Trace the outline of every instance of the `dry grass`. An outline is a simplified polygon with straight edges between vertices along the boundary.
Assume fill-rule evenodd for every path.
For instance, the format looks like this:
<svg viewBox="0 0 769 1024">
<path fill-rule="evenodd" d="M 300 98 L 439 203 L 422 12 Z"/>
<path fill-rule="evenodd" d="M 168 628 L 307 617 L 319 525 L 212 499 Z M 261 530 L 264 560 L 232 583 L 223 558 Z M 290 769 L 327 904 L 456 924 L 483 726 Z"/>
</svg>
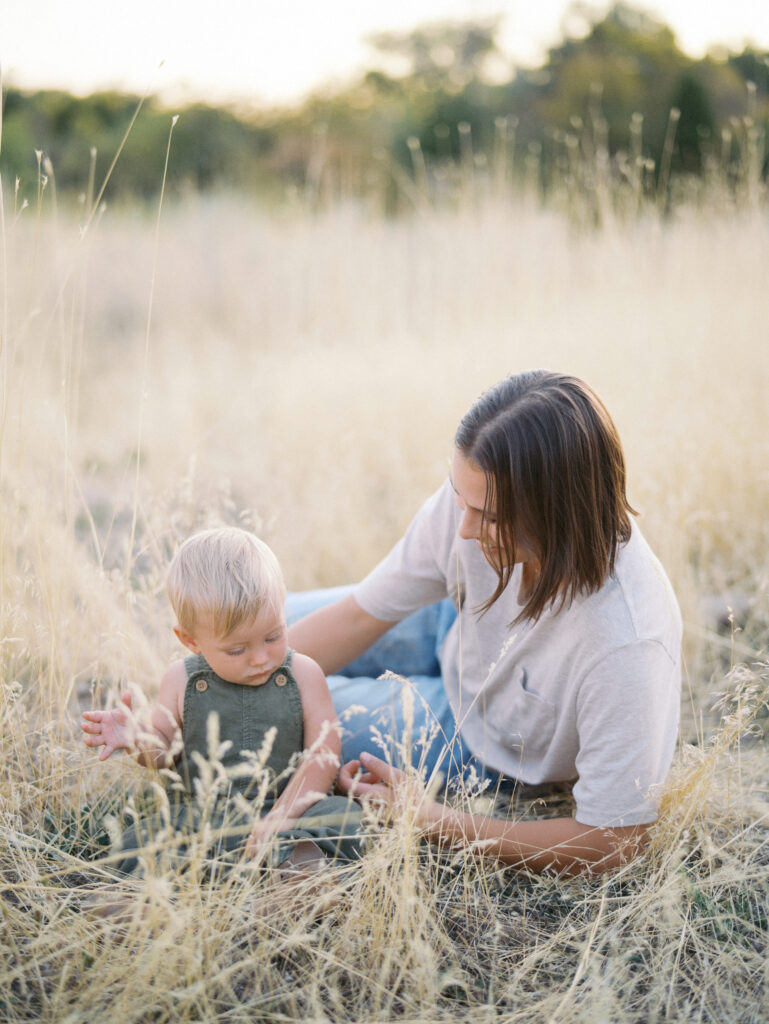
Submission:
<svg viewBox="0 0 769 1024">
<path fill-rule="evenodd" d="M 680 215 L 579 232 L 561 215 L 497 199 L 387 222 L 348 206 L 313 216 L 269 215 L 233 198 L 198 200 L 164 211 L 157 251 L 153 223 L 134 211 L 105 211 L 80 238 L 77 217 L 43 207 L 13 214 L 6 196 L 2 241 L 2 367 L 0 579 L 0 764 L 0 1019 L 11 1021 L 321 1021 L 765 1021 L 769 874 L 765 747 L 760 731 L 767 689 L 769 436 L 766 269 L 769 233 L 763 211 Z M 338 880 L 337 904 L 322 918 L 255 909 L 256 886 L 245 877 L 212 888 L 191 875 L 140 884 L 149 911 L 122 930 L 80 912 L 79 898 L 105 875 L 96 863 L 127 787 L 141 793 L 149 777 L 121 760 L 98 766 L 76 736 L 79 705 L 108 698 L 130 679 L 151 692 L 175 647 L 161 585 L 168 552 L 180 537 L 199 525 L 246 520 L 276 548 L 292 588 L 356 580 L 385 552 L 420 502 L 445 475 L 455 421 L 483 387 L 511 371 L 538 364 L 575 372 L 594 384 L 616 417 L 629 455 L 632 500 L 679 593 L 686 623 L 686 687 L 682 747 L 651 849 L 643 861 L 606 879 L 561 881 L 497 871 L 469 856 L 445 857 L 420 846 L 407 826 L 374 834 L 362 866 Z M 555 814 L 551 805 L 498 810 Z M 712 711 L 717 692 L 731 694 L 723 708 Z M 718 625 L 734 606 L 735 627 Z"/>
</svg>

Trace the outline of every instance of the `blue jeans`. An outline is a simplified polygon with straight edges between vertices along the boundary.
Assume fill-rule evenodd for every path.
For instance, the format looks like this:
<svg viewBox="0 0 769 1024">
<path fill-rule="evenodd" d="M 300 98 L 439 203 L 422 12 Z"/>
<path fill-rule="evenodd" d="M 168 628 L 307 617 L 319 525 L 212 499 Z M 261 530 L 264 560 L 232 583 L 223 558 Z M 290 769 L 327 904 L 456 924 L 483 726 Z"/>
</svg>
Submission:
<svg viewBox="0 0 769 1024">
<path fill-rule="evenodd" d="M 342 724 L 342 761 L 356 759 L 363 750 L 397 764 L 410 763 L 424 771 L 427 779 L 439 772 L 446 781 L 474 770 L 481 778 L 486 773 L 463 743 L 442 683 L 439 655 L 442 644 L 457 614 L 452 602 L 447 599 L 412 614 L 391 629 L 362 655 L 328 680 L 335 708 Z M 302 618 L 314 610 L 347 596 L 353 587 L 342 587 L 290 594 L 285 605 L 289 623 Z"/>
</svg>

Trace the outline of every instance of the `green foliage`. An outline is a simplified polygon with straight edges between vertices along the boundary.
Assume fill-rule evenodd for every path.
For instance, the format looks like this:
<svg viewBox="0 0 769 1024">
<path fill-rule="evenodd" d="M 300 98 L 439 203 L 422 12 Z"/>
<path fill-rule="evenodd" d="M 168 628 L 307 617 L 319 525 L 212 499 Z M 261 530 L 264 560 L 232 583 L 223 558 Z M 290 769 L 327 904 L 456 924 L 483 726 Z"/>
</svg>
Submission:
<svg viewBox="0 0 769 1024">
<path fill-rule="evenodd" d="M 575 145 L 653 163 L 654 175 L 698 174 L 730 153 L 725 137 L 738 153 L 750 142 L 753 160 L 769 113 L 769 56 L 750 49 L 720 60 L 710 56 L 695 62 L 679 49 L 671 29 L 651 15 L 619 2 L 581 37 L 566 37 L 535 72 L 507 69 L 497 43 L 498 20 L 435 23 L 404 33 L 381 33 L 371 38 L 375 53 L 370 70 L 340 91 L 314 93 L 297 109 L 247 114 L 197 104 L 184 108 L 174 133 L 168 188 L 201 190 L 232 188 L 260 191 L 296 187 L 312 201 L 333 194 L 384 194 L 397 181 L 417 180 L 425 167 L 467 170 L 485 164 L 514 131 L 518 168 L 536 159 L 543 184 L 568 157 L 563 148 Z M 52 168 L 58 191 L 76 195 L 86 190 L 93 159 L 96 185 L 102 181 L 139 106 L 139 98 L 105 91 L 82 99 L 55 91 L 27 93 L 12 89 L 5 94 L 1 165 L 6 184 L 17 177 L 26 196 L 34 193 L 40 168 Z M 143 103 L 115 168 L 107 195 L 150 197 L 158 191 L 172 114 L 151 97 Z M 671 107 L 680 111 L 674 138 L 669 132 Z"/>
<path fill-rule="evenodd" d="M 25 93 L 11 88 L 4 97 L 2 165 L 4 179 L 17 178 L 26 194 L 35 188 L 38 174 L 37 151 L 50 161 L 58 190 L 76 194 L 85 191 L 94 157 L 96 186 L 104 179 L 139 106 L 140 98 L 107 91 L 82 98 L 56 91 Z M 271 132 L 244 120 L 227 110 L 197 104 L 184 109 L 174 132 L 172 179 L 176 186 L 206 189 L 222 185 L 253 188 L 262 184 L 262 162 L 272 143 Z M 146 99 L 130 131 L 111 179 L 110 195 L 149 197 L 158 191 L 173 112 L 163 109 L 154 99 Z"/>
<path fill-rule="evenodd" d="M 581 39 L 569 39 L 551 51 L 542 82 L 520 91 L 516 99 L 532 108 L 526 122 L 533 137 L 546 125 L 567 129 L 575 117 L 593 127 L 600 121 L 606 133 L 609 153 L 634 149 L 634 124 L 642 131 L 642 152 L 660 167 L 672 107 L 680 111 L 672 162 L 673 171 L 701 171 L 704 155 L 720 146 L 718 127 L 746 112 L 746 86 L 732 65 L 706 58 L 696 63 L 679 50 L 672 31 L 653 17 L 619 3 Z"/>
<path fill-rule="evenodd" d="M 569 40 L 550 54 L 551 79 L 538 98 L 539 117 L 546 123 L 565 127 L 573 115 L 595 119 L 598 110 L 607 123 L 609 147 L 613 151 L 630 147 L 630 125 L 634 112 L 643 115 L 645 140 L 655 159 L 661 154 L 674 85 L 688 61 L 678 50 L 671 31 L 647 15 L 638 14 L 618 5 L 582 40 Z"/>
<path fill-rule="evenodd" d="M 761 94 L 765 99 L 769 93 L 769 54 L 762 54 L 748 47 L 740 54 L 733 54 L 728 57 L 727 63 L 740 77 L 745 82 L 753 82 Z"/>
<path fill-rule="evenodd" d="M 672 106 L 680 111 L 680 118 L 677 131 L 678 149 L 681 168 L 687 171 L 700 172 L 702 165 L 702 150 L 715 133 L 715 122 L 710 103 L 705 88 L 695 74 L 687 71 L 681 75 L 673 100 Z"/>
</svg>

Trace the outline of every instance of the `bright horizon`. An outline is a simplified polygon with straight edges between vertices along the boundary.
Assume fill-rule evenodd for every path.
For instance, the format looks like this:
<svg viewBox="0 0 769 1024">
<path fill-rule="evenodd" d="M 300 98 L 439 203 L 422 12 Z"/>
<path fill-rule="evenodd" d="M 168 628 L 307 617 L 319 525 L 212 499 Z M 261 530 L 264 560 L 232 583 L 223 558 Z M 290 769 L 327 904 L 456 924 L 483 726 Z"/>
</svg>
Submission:
<svg viewBox="0 0 769 1024">
<path fill-rule="evenodd" d="M 391 0 L 385 7 L 361 0 L 327 0 L 321 5 L 308 0 L 222 0 L 205 11 L 181 0 L 141 0 L 113 9 L 92 0 L 35 0 L 6 0 L 0 11 L 0 56 L 4 83 L 23 88 L 60 88 L 82 94 L 101 89 L 157 92 L 179 100 L 237 101 L 265 105 L 295 102 L 317 87 L 347 81 L 372 63 L 372 52 L 364 37 L 378 31 L 407 31 L 419 25 L 440 20 L 502 17 L 500 41 L 504 54 L 517 66 L 535 66 L 545 60 L 547 49 L 561 40 L 569 0 L 541 0 L 536 6 L 522 0 Z M 769 4 L 757 4 L 755 0 L 734 0 L 716 10 L 695 0 L 660 0 L 641 6 L 672 28 L 682 49 L 695 58 L 718 46 L 739 50 L 747 43 L 769 51 Z M 589 7 L 603 14 L 610 4 L 599 2 Z"/>
</svg>

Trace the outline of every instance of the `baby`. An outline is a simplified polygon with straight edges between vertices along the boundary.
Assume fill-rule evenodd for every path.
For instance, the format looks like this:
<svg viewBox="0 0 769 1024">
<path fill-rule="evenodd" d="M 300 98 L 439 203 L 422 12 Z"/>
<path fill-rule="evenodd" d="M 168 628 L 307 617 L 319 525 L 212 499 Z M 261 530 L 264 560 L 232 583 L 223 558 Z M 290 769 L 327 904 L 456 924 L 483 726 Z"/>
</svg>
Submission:
<svg viewBox="0 0 769 1024">
<path fill-rule="evenodd" d="M 161 849 L 157 834 L 171 827 L 179 856 L 184 856 L 193 834 L 210 825 L 212 840 L 205 855 L 208 867 L 229 870 L 236 861 L 270 852 L 274 863 L 286 869 L 314 870 L 333 860 L 344 863 L 360 857 L 360 807 L 346 798 L 328 796 L 338 771 L 340 750 L 339 725 L 324 674 L 313 660 L 288 649 L 284 609 L 285 587 L 280 567 L 272 551 L 251 533 L 234 527 L 199 532 L 184 542 L 170 565 L 167 592 L 178 622 L 173 632 L 192 654 L 173 663 L 163 677 L 155 706 L 134 709 L 132 694 L 123 694 L 118 709 L 84 712 L 82 726 L 86 745 L 102 748 L 100 761 L 123 748 L 145 766 L 166 770 L 170 812 L 138 820 L 122 835 L 120 873 L 135 873 L 153 850 Z"/>
</svg>

